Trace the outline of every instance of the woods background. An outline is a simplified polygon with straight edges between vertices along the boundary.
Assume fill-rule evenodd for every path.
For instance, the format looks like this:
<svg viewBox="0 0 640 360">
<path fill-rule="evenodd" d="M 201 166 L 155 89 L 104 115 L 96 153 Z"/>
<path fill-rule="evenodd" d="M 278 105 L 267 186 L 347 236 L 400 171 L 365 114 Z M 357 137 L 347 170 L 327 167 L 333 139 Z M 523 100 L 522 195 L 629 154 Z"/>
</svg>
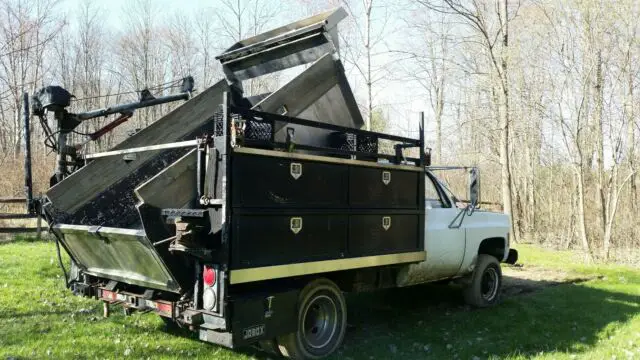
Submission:
<svg viewBox="0 0 640 360">
<path fill-rule="evenodd" d="M 22 94 L 49 85 L 60 85 L 76 96 L 71 110 L 82 111 L 137 100 L 136 90 L 149 87 L 154 94 L 171 94 L 178 78 L 192 74 L 200 91 L 223 77 L 216 56 L 240 39 L 336 6 L 342 6 L 351 14 L 340 26 L 340 54 L 368 127 L 380 131 L 417 137 L 417 111 L 427 112 L 427 142 L 433 150 L 434 165 L 479 165 L 482 173 L 483 200 L 499 202 L 513 217 L 514 240 L 583 250 L 586 258 L 638 261 L 640 222 L 638 218 L 638 138 L 640 130 L 637 87 L 640 83 L 640 48 L 638 38 L 640 5 L 637 1 L 575 0 L 329 0 L 213 0 L 204 5 L 181 6 L 178 2 L 138 0 L 113 4 L 100 1 L 64 0 L 0 0 L 0 139 L 2 172 L 0 191 L 3 196 L 22 195 Z M 139 110 L 129 123 L 89 146 L 89 150 L 110 148 L 130 131 L 145 126 L 170 110 L 168 105 Z M 43 132 L 34 121 L 31 134 L 37 192 L 45 190 L 55 162 L 43 144 Z M 244 90 L 251 94 L 273 91 L 292 73 L 253 79 Z M 78 127 L 77 141 L 106 123 L 110 119 L 98 119 Z"/>
</svg>

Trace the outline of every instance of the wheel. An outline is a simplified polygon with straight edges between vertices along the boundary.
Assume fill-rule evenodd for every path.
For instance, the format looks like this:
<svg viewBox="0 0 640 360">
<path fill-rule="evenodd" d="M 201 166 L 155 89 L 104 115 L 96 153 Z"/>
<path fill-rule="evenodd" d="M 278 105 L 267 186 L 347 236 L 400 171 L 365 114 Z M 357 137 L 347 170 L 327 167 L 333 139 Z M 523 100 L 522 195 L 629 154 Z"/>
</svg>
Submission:
<svg viewBox="0 0 640 360">
<path fill-rule="evenodd" d="M 499 302 L 501 285 L 502 285 L 502 275 L 499 261 L 493 256 L 485 254 L 479 254 L 477 264 L 471 276 L 471 282 L 465 289 L 464 293 L 465 301 L 470 305 L 481 308 L 493 306 Z"/>
<path fill-rule="evenodd" d="M 331 354 L 341 345 L 346 331 L 347 319 L 347 310 L 344 296 L 336 284 L 327 279 L 321 278 L 312 281 L 305 286 L 300 294 L 298 302 L 298 331 L 277 338 L 280 351 L 284 357 L 295 359 L 319 359 Z"/>
</svg>

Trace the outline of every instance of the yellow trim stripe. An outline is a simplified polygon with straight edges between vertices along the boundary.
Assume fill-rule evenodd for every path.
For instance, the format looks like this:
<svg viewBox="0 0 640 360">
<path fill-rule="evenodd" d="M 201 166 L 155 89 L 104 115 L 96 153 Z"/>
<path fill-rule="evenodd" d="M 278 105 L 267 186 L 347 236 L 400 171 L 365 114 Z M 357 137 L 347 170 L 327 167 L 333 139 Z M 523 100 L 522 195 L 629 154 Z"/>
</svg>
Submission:
<svg viewBox="0 0 640 360">
<path fill-rule="evenodd" d="M 237 284 L 265 280 L 337 271 L 397 264 L 418 262 L 426 260 L 426 251 L 393 254 L 330 260 L 289 264 L 246 269 L 234 270 L 230 271 L 230 284 Z"/>
<path fill-rule="evenodd" d="M 272 157 L 276 157 L 300 160 L 306 160 L 317 161 L 327 163 L 354 165 L 395 170 L 403 170 L 420 172 L 425 170 L 418 166 L 404 165 L 388 164 L 357 160 L 335 158 L 333 157 L 293 153 L 283 151 L 267 150 L 251 148 L 244 148 L 240 147 L 234 149 L 234 153 L 259 155 Z"/>
</svg>

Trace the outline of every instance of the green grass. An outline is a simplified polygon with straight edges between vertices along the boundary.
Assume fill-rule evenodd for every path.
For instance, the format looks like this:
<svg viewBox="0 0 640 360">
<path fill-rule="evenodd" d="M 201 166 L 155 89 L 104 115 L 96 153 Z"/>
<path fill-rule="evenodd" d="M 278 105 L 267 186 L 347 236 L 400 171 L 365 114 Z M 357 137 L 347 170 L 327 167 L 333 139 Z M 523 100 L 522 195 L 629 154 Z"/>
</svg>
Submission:
<svg viewBox="0 0 640 360">
<path fill-rule="evenodd" d="M 599 278 L 591 281 L 549 287 L 535 293 L 507 298 L 500 307 L 484 310 L 471 310 L 463 305 L 456 290 L 448 287 L 424 286 L 349 296 L 349 327 L 344 346 L 334 358 L 367 359 L 401 358 L 406 359 L 529 359 L 619 359 L 640 358 L 640 270 L 616 266 L 586 266 L 579 263 L 572 253 L 553 252 L 526 246 L 520 246 L 521 262 L 530 265 L 561 269 Z M 101 317 L 101 302 L 72 296 L 63 286 L 55 255 L 55 247 L 50 243 L 20 241 L 0 245 L 0 358 L 28 359 L 41 358 L 79 359 L 92 358 L 143 358 L 262 359 L 268 356 L 250 351 L 236 352 L 200 342 L 188 332 L 169 333 L 161 321 L 153 314 L 135 314 L 127 318 L 116 310 L 108 320 Z"/>
</svg>

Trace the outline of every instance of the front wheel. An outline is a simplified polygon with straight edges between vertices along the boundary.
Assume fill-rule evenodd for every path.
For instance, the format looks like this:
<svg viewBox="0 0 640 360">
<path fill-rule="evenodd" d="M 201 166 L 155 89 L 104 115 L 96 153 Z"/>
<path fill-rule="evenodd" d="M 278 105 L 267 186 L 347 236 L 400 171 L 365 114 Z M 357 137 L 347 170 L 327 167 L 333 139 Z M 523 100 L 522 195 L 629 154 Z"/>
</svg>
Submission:
<svg viewBox="0 0 640 360">
<path fill-rule="evenodd" d="M 280 351 L 285 357 L 296 359 L 319 359 L 331 354 L 341 345 L 346 331 L 347 319 L 347 310 L 344 296 L 336 284 L 327 279 L 322 278 L 310 281 L 301 292 L 298 303 L 298 328 L 296 332 L 282 336 L 277 339 Z"/>
<path fill-rule="evenodd" d="M 501 267 L 499 261 L 493 256 L 485 254 L 479 254 L 477 264 L 471 276 L 471 281 L 464 292 L 465 301 L 470 305 L 481 308 L 493 306 L 499 302 L 502 279 Z"/>
</svg>

